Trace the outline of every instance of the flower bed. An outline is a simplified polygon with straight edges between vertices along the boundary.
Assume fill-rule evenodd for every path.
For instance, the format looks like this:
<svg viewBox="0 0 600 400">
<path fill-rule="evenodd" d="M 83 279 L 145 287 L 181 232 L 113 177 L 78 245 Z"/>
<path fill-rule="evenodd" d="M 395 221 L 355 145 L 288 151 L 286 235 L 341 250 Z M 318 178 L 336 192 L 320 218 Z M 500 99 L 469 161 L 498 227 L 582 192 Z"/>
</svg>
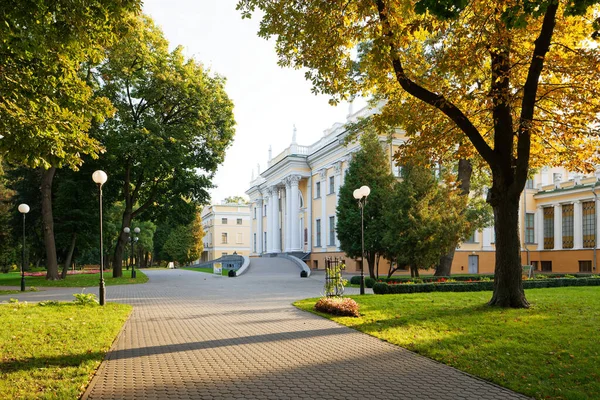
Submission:
<svg viewBox="0 0 600 400">
<path fill-rule="evenodd" d="M 476 281 L 450 282 L 447 280 L 440 280 L 439 282 L 429 283 L 414 283 L 410 284 L 404 283 L 396 284 L 392 284 L 381 282 L 376 283 L 373 287 L 374 294 L 397 294 L 412 293 L 435 292 L 463 292 L 484 291 L 493 290 L 493 281 Z M 523 285 L 524 289 L 561 287 L 570 286 L 600 286 L 600 275 L 592 275 L 584 278 L 568 277 L 544 279 L 528 279 L 523 281 Z"/>
</svg>

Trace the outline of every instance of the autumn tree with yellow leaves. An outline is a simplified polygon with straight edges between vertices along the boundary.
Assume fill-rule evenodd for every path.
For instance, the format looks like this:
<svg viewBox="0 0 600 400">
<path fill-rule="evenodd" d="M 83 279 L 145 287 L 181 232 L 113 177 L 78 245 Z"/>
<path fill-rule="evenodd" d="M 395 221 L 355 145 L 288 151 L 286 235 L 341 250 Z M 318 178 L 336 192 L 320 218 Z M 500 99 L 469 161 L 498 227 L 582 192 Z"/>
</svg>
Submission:
<svg viewBox="0 0 600 400">
<path fill-rule="evenodd" d="M 404 148 L 405 155 L 415 152 L 466 159 L 478 157 L 487 165 L 493 177 L 487 200 L 495 212 L 496 254 L 494 294 L 488 304 L 506 307 L 529 307 L 522 286 L 518 221 L 519 199 L 531 168 L 547 165 L 562 165 L 572 170 L 590 171 L 598 161 L 598 113 L 600 109 L 600 55 L 591 38 L 597 30 L 598 0 L 561 1 L 481 0 L 414 0 L 240 0 L 237 7 L 245 18 L 260 10 L 262 17 L 259 35 L 266 38 L 275 36 L 280 66 L 306 69 L 306 77 L 312 82 L 314 92 L 328 94 L 334 103 L 356 95 L 369 96 L 375 101 L 383 99 L 387 102 L 372 122 L 379 127 L 402 126 L 410 137 L 409 145 Z"/>
</svg>

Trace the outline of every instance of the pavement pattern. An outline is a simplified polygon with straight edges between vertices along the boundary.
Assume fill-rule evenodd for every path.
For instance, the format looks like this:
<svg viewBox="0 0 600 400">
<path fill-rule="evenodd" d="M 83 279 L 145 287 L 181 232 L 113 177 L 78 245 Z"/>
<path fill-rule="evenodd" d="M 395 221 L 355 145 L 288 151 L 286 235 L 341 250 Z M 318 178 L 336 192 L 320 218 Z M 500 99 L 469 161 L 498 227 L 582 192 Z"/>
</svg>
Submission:
<svg viewBox="0 0 600 400">
<path fill-rule="evenodd" d="M 323 274 L 300 279 L 299 268 L 284 259 L 264 258 L 252 263 L 248 272 L 236 279 L 183 270 L 146 270 L 151 282 L 143 285 L 107 286 L 107 300 L 133 304 L 134 311 L 84 394 L 83 399 L 401 399 L 522 399 L 526 397 L 320 317 L 296 309 L 290 304 L 297 299 L 320 296 L 323 291 Z M 19 295 L 20 300 L 35 301 L 49 298 L 71 300 L 76 289 L 58 289 Z"/>
</svg>

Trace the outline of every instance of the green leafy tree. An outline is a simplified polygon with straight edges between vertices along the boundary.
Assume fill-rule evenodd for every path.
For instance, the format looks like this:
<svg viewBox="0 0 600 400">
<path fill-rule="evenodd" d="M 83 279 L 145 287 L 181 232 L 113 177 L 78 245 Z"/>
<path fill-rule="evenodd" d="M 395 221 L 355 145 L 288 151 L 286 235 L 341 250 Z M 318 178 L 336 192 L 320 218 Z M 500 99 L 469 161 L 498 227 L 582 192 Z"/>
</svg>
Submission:
<svg viewBox="0 0 600 400">
<path fill-rule="evenodd" d="M 13 201 L 14 192 L 7 187 L 7 178 L 4 172 L 4 164 L 2 159 L 0 156 L 0 226 L 4 227 L 0 231 L 0 271 L 6 272 L 15 264 L 17 263 L 17 255 L 15 250 L 18 246 L 13 237 L 12 221 L 12 215 L 16 206 Z"/>
<path fill-rule="evenodd" d="M 411 276 L 418 276 L 420 269 L 436 268 L 441 256 L 448 253 L 458 242 L 475 229 L 474 222 L 469 220 L 470 214 L 465 212 L 467 199 L 458 188 L 445 184 L 436 177 L 433 169 L 419 165 L 405 165 L 402 171 L 402 181 L 396 183 L 393 194 L 385 208 L 384 215 L 387 222 L 383 240 L 386 256 L 396 267 L 390 267 L 388 278 L 396 269 L 410 267 Z"/>
<path fill-rule="evenodd" d="M 224 199 L 223 202 L 227 204 L 245 204 L 243 205 L 249 204 L 249 201 L 245 198 L 241 196 L 229 196 Z"/>
<path fill-rule="evenodd" d="M 199 259 L 203 249 L 203 241 L 204 233 L 200 219 L 197 217 L 192 224 L 185 226 L 181 225 L 172 230 L 164 245 L 164 251 L 170 259 L 176 261 L 181 265 Z"/>
<path fill-rule="evenodd" d="M 107 121 L 95 132 L 108 151 L 102 160 L 109 174 L 110 190 L 118 190 L 124 205 L 120 233 L 115 245 L 113 261 L 113 277 L 122 276 L 122 256 L 126 238 L 121 228 L 131 225 L 131 221 L 146 213 L 156 213 L 161 208 L 187 207 L 205 203 L 209 199 L 207 189 L 212 188 L 212 179 L 217 168 L 224 158 L 225 149 L 231 144 L 234 133 L 233 105 L 224 90 L 224 78 L 210 74 L 196 60 L 186 60 L 179 46 L 170 52 L 162 33 L 147 16 L 135 20 L 135 28 L 109 52 L 107 62 L 99 68 L 102 93 L 112 101 L 117 110 L 116 117 Z"/>
<path fill-rule="evenodd" d="M 488 304 L 506 307 L 528 307 L 522 284 L 518 219 L 519 199 L 530 169 L 545 165 L 563 165 L 572 170 L 591 171 L 598 162 L 598 110 L 600 106 L 600 53 L 590 43 L 591 35 L 598 32 L 598 1 L 526 1 L 458 0 L 454 1 L 414 0 L 301 1 L 241 0 L 237 6 L 247 18 L 258 9 L 262 18 L 259 35 L 266 38 L 274 37 L 280 65 L 307 69 L 306 76 L 313 84 L 314 91 L 331 95 L 333 103 L 360 94 L 387 101 L 376 119 L 383 126 L 403 126 L 414 143 L 413 151 L 443 152 L 458 145 L 457 158 L 481 157 L 491 171 L 492 182 L 487 201 L 494 209 L 496 238 L 494 294 Z"/>
<path fill-rule="evenodd" d="M 361 149 L 353 155 L 343 184 L 340 189 L 340 196 L 336 212 L 337 216 L 336 232 L 340 243 L 340 248 L 350 257 L 356 258 L 361 257 L 361 216 L 357 201 L 353 196 L 353 191 L 364 185 L 369 186 L 371 190 L 364 208 L 364 229 L 365 257 L 368 264 L 369 274 L 372 278 L 376 277 L 375 271 L 378 265 L 379 258 L 385 251 L 382 239 L 387 223 L 384 217 L 384 210 L 387 197 L 391 194 L 394 178 L 390 171 L 390 166 L 378 137 L 372 130 L 367 130 L 360 137 Z"/>
</svg>

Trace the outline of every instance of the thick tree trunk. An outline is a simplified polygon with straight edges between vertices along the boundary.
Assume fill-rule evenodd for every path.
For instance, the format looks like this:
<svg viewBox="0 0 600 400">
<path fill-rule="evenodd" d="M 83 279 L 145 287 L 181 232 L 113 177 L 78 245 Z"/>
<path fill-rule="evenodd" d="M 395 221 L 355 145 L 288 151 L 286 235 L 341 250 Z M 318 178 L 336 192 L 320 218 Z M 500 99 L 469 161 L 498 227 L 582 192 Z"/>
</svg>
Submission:
<svg viewBox="0 0 600 400">
<path fill-rule="evenodd" d="M 490 202 L 493 208 L 495 220 L 495 239 L 496 249 L 501 250 L 495 252 L 495 266 L 494 289 L 493 297 L 488 304 L 501 307 L 528 308 L 529 304 L 525 297 L 522 282 L 522 270 L 520 252 L 520 244 L 518 228 L 519 196 L 507 196 L 507 191 L 495 190 L 495 195 Z"/>
<path fill-rule="evenodd" d="M 59 280 L 57 257 L 53 225 L 52 198 L 52 183 L 56 170 L 55 166 L 42 171 L 41 187 L 42 219 L 43 235 L 46 254 L 47 280 Z"/>
<path fill-rule="evenodd" d="M 76 233 L 73 233 L 71 243 L 65 260 L 61 275 L 61 279 L 65 279 L 67 275 L 67 272 L 71 265 L 75 247 L 76 243 L 77 235 Z"/>
<path fill-rule="evenodd" d="M 461 195 L 468 197 L 470 192 L 470 185 L 473 168 L 470 160 L 460 159 L 458 163 L 458 170 L 457 179 L 459 183 L 459 187 L 461 190 Z M 451 250 L 440 258 L 439 263 L 434 275 L 437 276 L 451 276 L 451 268 L 456 248 L 459 242 L 458 237 L 452 246 Z"/>
<path fill-rule="evenodd" d="M 116 246 L 113 261 L 113 277 L 122 277 L 122 270 L 123 252 L 128 240 L 128 235 L 122 230 L 126 227 L 130 227 L 132 218 L 132 214 L 131 209 L 126 209 L 123 215 L 122 220 L 122 224 Z"/>
</svg>

